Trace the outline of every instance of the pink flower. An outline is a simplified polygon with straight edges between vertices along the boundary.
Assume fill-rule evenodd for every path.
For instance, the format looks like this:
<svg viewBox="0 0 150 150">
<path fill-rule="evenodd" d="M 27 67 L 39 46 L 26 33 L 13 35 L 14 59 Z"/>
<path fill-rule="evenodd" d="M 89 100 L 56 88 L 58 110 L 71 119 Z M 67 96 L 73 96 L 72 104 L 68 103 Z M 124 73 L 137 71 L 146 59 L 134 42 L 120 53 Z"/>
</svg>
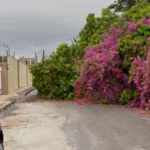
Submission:
<svg viewBox="0 0 150 150">
<path fill-rule="evenodd" d="M 149 36 L 147 40 L 150 41 L 150 37 Z"/>
<path fill-rule="evenodd" d="M 114 45 L 110 48 L 115 51 L 116 51 L 117 47 L 118 46 Z"/>
<path fill-rule="evenodd" d="M 147 25 L 150 25 L 150 18 L 146 21 Z"/>
<path fill-rule="evenodd" d="M 105 39 L 108 39 L 109 35 L 105 34 L 102 34 L 101 37 Z"/>
<path fill-rule="evenodd" d="M 133 103 L 129 105 L 132 109 L 133 108 L 135 107 L 135 104 Z"/>
<path fill-rule="evenodd" d="M 143 24 L 146 24 L 147 22 L 146 18 L 142 18 L 141 20 Z"/>
<path fill-rule="evenodd" d="M 138 59 L 136 58 L 135 57 L 133 63 L 136 64 L 138 63 Z"/>
<path fill-rule="evenodd" d="M 89 103 L 88 102 L 88 101 L 84 99 L 77 99 L 76 102 L 77 105 L 81 105 Z"/>
</svg>

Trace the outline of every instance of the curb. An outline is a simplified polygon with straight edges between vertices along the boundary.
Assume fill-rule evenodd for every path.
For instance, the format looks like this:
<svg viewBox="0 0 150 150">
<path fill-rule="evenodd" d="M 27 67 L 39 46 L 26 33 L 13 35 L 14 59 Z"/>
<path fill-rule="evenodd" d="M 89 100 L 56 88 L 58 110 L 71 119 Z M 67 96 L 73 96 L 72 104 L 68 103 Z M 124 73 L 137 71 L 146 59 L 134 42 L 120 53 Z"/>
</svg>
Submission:
<svg viewBox="0 0 150 150">
<path fill-rule="evenodd" d="M 26 96 L 28 94 L 34 90 L 36 89 L 33 87 L 31 88 L 27 91 L 24 93 L 22 97 Z"/>
<path fill-rule="evenodd" d="M 10 103 L 3 106 L 0 110 L 0 112 L 7 108 L 8 107 L 15 103 L 15 101 L 10 101 Z"/>
<path fill-rule="evenodd" d="M 1 111 L 13 104 L 17 102 L 16 101 L 20 98 L 22 98 L 35 89 L 32 87 L 30 88 L 21 95 L 20 96 L 18 91 L 17 95 L 18 93 L 18 96 L 12 97 L 13 98 L 8 98 L 7 103 L 8 101 L 11 102 L 5 105 L 1 108 L 0 107 L 0 111 Z"/>
</svg>

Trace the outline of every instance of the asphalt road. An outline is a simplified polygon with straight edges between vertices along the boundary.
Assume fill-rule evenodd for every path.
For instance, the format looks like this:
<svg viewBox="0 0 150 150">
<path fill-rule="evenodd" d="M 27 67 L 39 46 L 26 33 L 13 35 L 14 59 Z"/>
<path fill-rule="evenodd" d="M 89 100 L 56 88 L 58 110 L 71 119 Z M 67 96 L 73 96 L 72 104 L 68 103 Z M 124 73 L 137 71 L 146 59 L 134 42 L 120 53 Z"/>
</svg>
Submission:
<svg viewBox="0 0 150 150">
<path fill-rule="evenodd" d="M 79 106 L 72 102 L 44 101 L 39 100 L 34 102 L 26 102 L 16 103 L 6 110 L 1 114 L 1 123 L 3 128 L 5 139 L 5 150 L 150 150 L 150 118 L 142 116 L 136 114 L 136 111 L 120 106 L 112 106 L 90 105 L 85 105 Z"/>
</svg>

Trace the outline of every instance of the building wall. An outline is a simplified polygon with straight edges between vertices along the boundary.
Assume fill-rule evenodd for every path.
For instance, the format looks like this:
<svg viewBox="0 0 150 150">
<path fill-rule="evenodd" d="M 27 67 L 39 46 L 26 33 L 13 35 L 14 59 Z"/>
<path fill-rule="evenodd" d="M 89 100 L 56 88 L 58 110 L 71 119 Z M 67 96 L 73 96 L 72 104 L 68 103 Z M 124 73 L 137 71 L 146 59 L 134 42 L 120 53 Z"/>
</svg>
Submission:
<svg viewBox="0 0 150 150">
<path fill-rule="evenodd" d="M 19 88 L 21 88 L 27 86 L 27 73 L 28 69 L 27 71 L 27 66 L 21 62 L 19 62 Z"/>
<path fill-rule="evenodd" d="M 8 91 L 9 93 L 18 89 L 18 85 L 19 83 L 18 78 L 19 80 L 19 76 L 18 71 L 19 73 L 18 66 L 18 60 L 17 60 L 12 57 L 8 57 Z"/>
<path fill-rule="evenodd" d="M 5 66 L 1 66 L 2 70 L 1 76 L 2 78 L 2 93 L 0 94 L 5 95 L 9 94 L 8 93 L 8 66 L 7 65 Z"/>
<path fill-rule="evenodd" d="M 8 64 L 4 66 L 2 66 L 2 71 L 1 75 L 2 81 L 2 93 L 0 94 L 5 95 L 6 95 L 20 88 L 24 87 L 28 85 L 32 85 L 32 78 L 27 65 L 26 65 L 21 62 L 20 62 L 14 58 L 10 56 L 8 58 Z"/>
<path fill-rule="evenodd" d="M 32 76 L 28 67 L 28 85 L 32 85 Z"/>
<path fill-rule="evenodd" d="M 37 58 L 19 58 L 19 61 L 25 64 L 26 64 L 26 61 L 33 61 L 37 62 Z"/>
</svg>

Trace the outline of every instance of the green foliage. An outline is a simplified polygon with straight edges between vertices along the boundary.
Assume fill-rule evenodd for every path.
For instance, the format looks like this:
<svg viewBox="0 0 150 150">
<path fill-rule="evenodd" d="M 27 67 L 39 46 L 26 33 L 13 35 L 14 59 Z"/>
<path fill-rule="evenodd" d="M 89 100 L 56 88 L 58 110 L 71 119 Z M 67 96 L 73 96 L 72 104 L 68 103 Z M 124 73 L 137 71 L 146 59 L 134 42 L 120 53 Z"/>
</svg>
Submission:
<svg viewBox="0 0 150 150">
<path fill-rule="evenodd" d="M 4 62 L 7 63 L 7 60 L 8 56 L 0 56 L 0 62 Z"/>
<path fill-rule="evenodd" d="M 150 36 L 150 27 L 146 25 L 141 24 L 139 28 L 134 32 L 131 34 L 122 37 L 124 38 L 119 40 L 118 49 L 123 59 L 123 63 L 122 67 L 125 72 L 128 72 L 131 66 L 131 64 L 134 58 L 137 57 L 144 58 L 146 55 L 147 50 L 146 43 L 147 37 Z M 130 9 L 124 13 L 118 18 L 117 22 L 114 23 L 114 26 L 120 28 L 126 24 L 127 24 L 132 21 L 134 23 L 138 22 L 140 20 L 145 17 L 146 18 L 150 16 L 150 3 L 147 2 L 147 0 L 137 0 L 135 5 Z"/>
<path fill-rule="evenodd" d="M 85 47 L 89 45 L 87 44 L 89 44 L 91 40 L 91 36 L 93 35 L 95 31 L 96 19 L 94 14 L 89 14 L 86 19 L 86 24 L 79 34 L 79 38 L 80 38 L 79 42 L 82 47 Z"/>
<path fill-rule="evenodd" d="M 135 5 L 128 11 L 124 14 L 127 20 L 130 21 L 128 20 L 132 19 L 132 22 L 136 23 L 138 21 L 142 18 L 145 17 L 149 17 L 150 15 L 150 3 L 147 2 L 147 0 L 137 0 L 136 5 Z"/>
<path fill-rule="evenodd" d="M 39 97 L 43 97 L 43 92 L 45 96 L 48 96 L 49 94 L 50 89 L 50 85 L 49 84 L 52 78 L 51 79 L 51 74 L 48 68 L 49 66 L 49 60 L 46 60 L 40 63 L 36 63 L 34 66 L 30 66 L 30 70 L 33 76 L 33 85 L 38 91 Z"/>
<path fill-rule="evenodd" d="M 117 15 L 111 11 L 110 10 L 109 8 L 104 8 L 106 9 L 102 9 L 101 17 L 96 18 L 97 21 L 95 33 L 91 36 L 91 42 L 89 43 L 94 44 L 100 43 L 99 42 L 100 40 L 99 39 L 101 34 L 108 33 L 109 29 L 109 28 L 113 26 L 114 22 L 116 22 L 118 18 L 118 15 Z"/>
<path fill-rule="evenodd" d="M 138 96 L 138 94 L 137 90 L 131 89 L 133 90 L 129 89 L 131 90 L 126 89 L 124 91 L 123 89 L 123 93 L 122 91 L 119 101 L 119 104 L 124 105 L 128 103 L 129 101 Z"/>
<path fill-rule="evenodd" d="M 132 21 L 134 23 L 138 22 L 141 19 L 145 17 L 146 18 L 150 16 L 150 3 L 147 2 L 147 0 L 137 0 L 135 5 L 132 6 L 130 10 L 126 11 L 120 15 L 114 23 L 113 26 L 118 27 L 116 28 L 120 28 L 124 25 Z"/>
<path fill-rule="evenodd" d="M 123 39 L 120 39 L 118 45 L 118 49 L 123 59 L 123 63 L 122 68 L 126 70 L 127 71 L 129 71 L 130 68 L 134 58 L 138 57 L 142 58 L 146 57 L 147 51 L 146 43 L 147 39 L 150 35 L 150 26 L 149 26 L 142 24 L 141 24 L 139 28 L 137 30 L 130 34 L 123 37 Z"/>
<path fill-rule="evenodd" d="M 114 14 L 111 10 L 110 12 L 110 8 L 104 8 L 106 9 L 102 9 L 101 17 L 95 17 L 95 15 L 93 14 L 89 14 L 86 19 L 86 24 L 79 34 L 79 43 L 81 47 L 82 45 L 83 49 L 87 47 L 88 46 L 93 46 L 95 44 L 99 43 L 99 38 L 101 34 L 108 33 L 109 28 L 110 28 L 117 19 L 118 17 L 118 15 Z"/>
<path fill-rule="evenodd" d="M 132 6 L 134 6 L 136 1 L 134 0 L 119 0 L 116 2 L 115 0 L 115 3 L 110 5 L 109 7 L 112 9 L 115 9 L 115 12 L 120 12 L 129 10 Z"/>
<path fill-rule="evenodd" d="M 107 8 L 102 9 L 101 17 L 97 17 L 93 14 L 89 14 L 86 19 L 86 24 L 78 35 L 78 39 L 74 38 L 71 45 L 65 44 L 67 43 L 62 44 L 58 47 L 56 51 L 51 54 L 49 59 L 31 66 L 31 72 L 33 75 L 33 85 L 38 91 L 38 96 L 43 98 L 58 99 L 71 99 L 75 98 L 75 94 L 73 86 L 78 77 L 77 69 L 79 65 L 83 62 L 84 58 L 84 54 L 87 47 L 92 46 L 101 42 L 100 35 L 104 34 L 109 32 L 110 27 L 114 26 L 119 29 L 130 22 L 138 22 L 141 18 L 150 16 L 150 3 L 147 3 L 147 0 L 137 0 L 136 5 L 134 0 L 119 0 L 117 4 L 114 4 Z M 136 57 L 145 58 L 147 50 L 146 45 L 146 41 L 148 36 L 150 36 L 150 27 L 143 24 L 141 24 L 139 28 L 135 31 L 128 35 L 123 35 L 122 39 L 118 40 L 118 50 L 123 62 L 120 66 L 124 73 L 128 73 L 130 69 L 133 58 Z M 120 104 L 125 104 L 132 98 L 136 97 L 136 93 L 134 96 L 134 92 L 130 90 L 124 90 L 120 98 Z M 117 14 L 111 10 L 113 7 L 117 11 L 126 11 L 120 15 Z M 99 103 L 107 104 L 107 99 L 101 99 Z"/>
<path fill-rule="evenodd" d="M 72 47 L 70 47 L 66 44 L 62 44 L 57 48 L 56 52 L 53 52 L 49 59 L 35 65 L 36 66 L 31 67 L 31 72 L 33 75 L 33 86 L 38 90 L 39 96 L 44 98 L 59 99 L 73 99 L 75 95 L 74 94 L 73 84 L 77 78 L 76 67 L 74 64 L 73 60 L 75 53 L 75 52 L 72 45 Z"/>
<path fill-rule="evenodd" d="M 100 104 L 109 104 L 108 100 L 107 100 L 104 98 L 103 97 L 100 101 Z"/>
</svg>

